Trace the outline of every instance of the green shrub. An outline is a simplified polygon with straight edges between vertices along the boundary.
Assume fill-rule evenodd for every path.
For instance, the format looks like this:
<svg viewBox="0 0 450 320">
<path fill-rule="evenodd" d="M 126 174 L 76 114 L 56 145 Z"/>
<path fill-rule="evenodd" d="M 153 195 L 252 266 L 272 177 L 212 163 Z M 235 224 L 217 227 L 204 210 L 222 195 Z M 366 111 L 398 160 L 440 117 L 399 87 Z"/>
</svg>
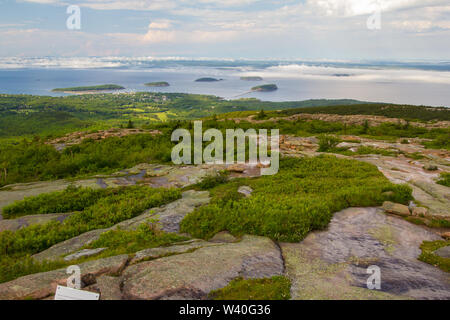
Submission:
<svg viewBox="0 0 450 320">
<path fill-rule="evenodd" d="M 319 147 L 318 151 L 321 152 L 325 152 L 330 150 L 334 148 L 340 143 L 340 139 L 336 137 L 329 135 L 321 135 L 317 138 L 319 139 Z"/>
<path fill-rule="evenodd" d="M 2 256 L 0 259 L 0 283 L 10 281 L 25 275 L 54 270 L 70 264 L 64 261 L 47 261 L 39 262 L 27 255 L 28 256 L 16 257 Z"/>
<path fill-rule="evenodd" d="M 197 183 L 196 186 L 202 190 L 207 190 L 227 182 L 228 181 L 228 177 L 226 173 L 220 172 L 219 173 L 210 175 L 203 178 L 201 182 Z"/>
<path fill-rule="evenodd" d="M 440 174 L 440 178 L 437 182 L 437 183 L 445 186 L 450 187 L 450 173 L 446 172 L 444 172 Z"/>
<path fill-rule="evenodd" d="M 290 300 L 290 290 L 291 284 L 288 278 L 281 276 L 275 276 L 271 278 L 259 279 L 251 279 L 245 280 L 241 278 L 234 279 L 224 288 L 216 290 L 210 292 L 209 298 L 216 300 Z"/>
<path fill-rule="evenodd" d="M 2 216 L 6 219 L 11 219 L 26 215 L 35 214 L 62 213 L 77 211 L 80 211 L 92 205 L 102 198 L 108 196 L 113 195 L 124 189 L 97 189 L 68 186 L 65 190 L 42 194 L 37 196 L 27 197 L 20 201 L 17 201 L 3 208 Z"/>
<path fill-rule="evenodd" d="M 350 207 L 361 206 L 376 206 L 387 200 L 406 204 L 412 198 L 409 186 L 392 184 L 371 164 L 328 156 L 321 156 L 313 158 L 285 158 L 281 160 L 279 173 L 272 176 L 266 176 L 253 179 L 237 179 L 211 189 L 212 200 L 209 205 L 199 208 L 185 217 L 181 223 L 181 231 L 189 233 L 193 236 L 208 239 L 218 232 L 226 230 L 236 235 L 249 234 L 266 236 L 279 241 L 300 241 L 312 230 L 326 228 L 334 212 Z M 250 198 L 243 197 L 236 192 L 240 185 L 248 185 L 254 190 Z"/>
<path fill-rule="evenodd" d="M 437 241 L 424 241 L 420 247 L 422 252 L 418 259 L 422 261 L 430 264 L 440 268 L 441 269 L 446 272 L 450 272 L 450 258 L 444 258 L 439 256 L 433 253 L 438 249 L 450 245 L 450 240 L 445 241 L 443 240 L 439 240 Z"/>
</svg>

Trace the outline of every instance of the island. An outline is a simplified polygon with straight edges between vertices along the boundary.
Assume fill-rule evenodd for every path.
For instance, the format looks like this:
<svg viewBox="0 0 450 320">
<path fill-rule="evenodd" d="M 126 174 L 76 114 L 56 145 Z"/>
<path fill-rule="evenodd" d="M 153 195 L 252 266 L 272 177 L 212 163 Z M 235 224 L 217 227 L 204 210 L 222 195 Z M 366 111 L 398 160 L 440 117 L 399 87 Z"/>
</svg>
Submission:
<svg viewBox="0 0 450 320">
<path fill-rule="evenodd" d="M 194 81 L 196 82 L 214 82 L 221 81 L 224 79 L 219 79 L 208 77 L 202 77 L 204 78 L 200 78 L 196 80 Z"/>
<path fill-rule="evenodd" d="M 102 91 L 106 91 L 119 90 L 125 89 L 125 87 L 113 84 L 104 84 L 106 85 L 86 86 L 75 87 L 61 88 L 56 88 L 51 91 L 57 92 L 76 93 L 90 93 Z"/>
<path fill-rule="evenodd" d="M 239 80 L 248 81 L 262 81 L 263 79 L 262 77 L 256 76 L 244 76 L 239 78 L 241 79 Z"/>
<path fill-rule="evenodd" d="M 251 89 L 251 91 L 264 92 L 270 92 L 278 90 L 278 89 L 277 85 L 273 84 L 265 84 L 267 85 L 256 86 Z"/>
<path fill-rule="evenodd" d="M 171 85 L 169 83 L 164 81 L 159 81 L 161 82 L 155 82 L 145 83 L 145 86 L 154 87 L 167 87 Z"/>
</svg>

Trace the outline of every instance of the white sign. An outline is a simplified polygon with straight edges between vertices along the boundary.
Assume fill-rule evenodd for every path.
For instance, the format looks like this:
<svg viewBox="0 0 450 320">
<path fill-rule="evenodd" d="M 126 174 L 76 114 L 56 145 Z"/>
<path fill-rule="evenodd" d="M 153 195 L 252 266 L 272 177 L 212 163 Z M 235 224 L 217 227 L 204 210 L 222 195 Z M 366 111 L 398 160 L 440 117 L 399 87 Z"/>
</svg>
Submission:
<svg viewBox="0 0 450 320">
<path fill-rule="evenodd" d="M 100 296 L 98 293 L 94 293 L 92 292 L 75 289 L 58 285 L 56 291 L 54 300 L 99 300 Z"/>
</svg>

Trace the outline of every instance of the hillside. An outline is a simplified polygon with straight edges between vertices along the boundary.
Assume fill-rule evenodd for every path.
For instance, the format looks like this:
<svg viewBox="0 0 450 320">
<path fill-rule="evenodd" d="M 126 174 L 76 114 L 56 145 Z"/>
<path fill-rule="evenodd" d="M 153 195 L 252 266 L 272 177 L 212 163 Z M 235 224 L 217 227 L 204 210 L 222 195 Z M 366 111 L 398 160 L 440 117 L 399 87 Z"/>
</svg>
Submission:
<svg viewBox="0 0 450 320">
<path fill-rule="evenodd" d="M 246 100 L 226 101 L 216 97 L 196 95 L 139 93 L 117 95 L 101 94 L 57 98 L 2 95 L 0 101 L 3 137 L 11 137 L 0 142 L 0 299 L 48 299 L 54 296 L 54 283 L 66 279 L 65 267 L 76 264 L 82 268 L 83 289 L 99 293 L 102 299 L 278 299 L 393 299 L 449 299 L 450 288 L 447 284 L 450 262 L 445 253 L 450 244 L 450 202 L 447 179 L 450 172 L 450 129 L 447 109 L 327 100 L 277 103 Z M 225 133 L 227 129 L 280 129 L 280 172 L 271 176 L 261 176 L 262 164 L 228 164 L 174 165 L 171 160 L 173 130 L 183 128 L 193 132 L 192 119 L 203 117 L 203 130 L 213 128 Z M 375 263 L 383 266 L 383 291 L 368 290 L 359 274 Z M 330 280 L 340 285 L 330 290 Z M 30 139 L 29 134 L 42 134 Z"/>
</svg>

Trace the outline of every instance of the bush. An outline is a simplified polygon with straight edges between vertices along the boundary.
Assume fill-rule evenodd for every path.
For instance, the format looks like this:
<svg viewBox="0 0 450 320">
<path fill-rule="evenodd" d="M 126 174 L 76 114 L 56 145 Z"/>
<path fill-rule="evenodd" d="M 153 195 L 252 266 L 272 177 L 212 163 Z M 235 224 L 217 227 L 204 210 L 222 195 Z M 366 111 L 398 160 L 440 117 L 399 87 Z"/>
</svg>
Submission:
<svg viewBox="0 0 450 320">
<path fill-rule="evenodd" d="M 201 182 L 197 183 L 196 186 L 202 190 L 207 190 L 227 182 L 228 178 L 227 174 L 223 172 L 218 172 L 220 173 L 210 175 L 203 178 Z"/>
<path fill-rule="evenodd" d="M 340 143 L 340 139 L 339 139 L 336 137 L 329 135 L 321 135 L 318 137 L 319 141 L 319 147 L 318 151 L 321 152 L 326 152 L 334 148 Z"/>
<path fill-rule="evenodd" d="M 4 218 L 9 219 L 15 218 L 26 215 L 35 214 L 62 213 L 77 211 L 81 211 L 97 202 L 101 198 L 113 195 L 121 192 L 124 189 L 97 189 L 69 186 L 63 191 L 58 191 L 31 197 L 25 197 L 22 201 L 17 201 L 3 208 L 2 214 Z"/>
<path fill-rule="evenodd" d="M 446 172 L 444 172 L 440 174 L 440 178 L 437 182 L 437 183 L 445 186 L 450 187 L 450 173 Z"/>
</svg>

